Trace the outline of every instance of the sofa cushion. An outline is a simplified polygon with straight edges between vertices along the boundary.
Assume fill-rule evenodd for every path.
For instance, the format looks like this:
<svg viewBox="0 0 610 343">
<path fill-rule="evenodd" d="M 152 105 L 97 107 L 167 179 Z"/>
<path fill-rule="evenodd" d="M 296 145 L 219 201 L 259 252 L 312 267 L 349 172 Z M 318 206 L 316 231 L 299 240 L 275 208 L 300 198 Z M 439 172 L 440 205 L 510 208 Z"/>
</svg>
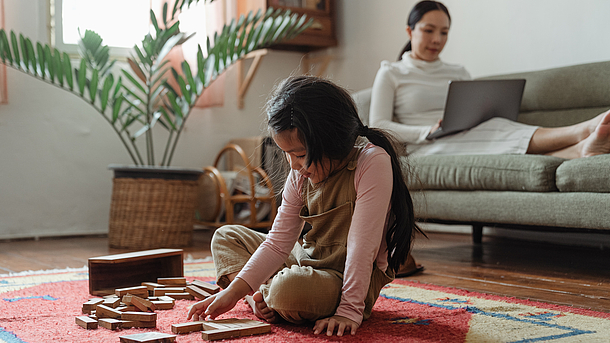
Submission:
<svg viewBox="0 0 610 343">
<path fill-rule="evenodd" d="M 556 175 L 556 180 L 557 188 L 562 192 L 583 192 L 606 193 L 610 193 L 610 155 L 606 154 L 592 157 L 575 159 L 567 161 L 557 168 Z"/>
<path fill-rule="evenodd" d="M 534 155 L 464 155 L 454 156 L 440 155 L 408 158 L 406 162 L 411 166 L 411 177 L 407 177 L 408 188 L 415 189 L 454 190 L 484 190 L 540 192 L 557 191 L 555 183 L 555 173 L 558 166 L 566 160 L 557 157 Z"/>
</svg>

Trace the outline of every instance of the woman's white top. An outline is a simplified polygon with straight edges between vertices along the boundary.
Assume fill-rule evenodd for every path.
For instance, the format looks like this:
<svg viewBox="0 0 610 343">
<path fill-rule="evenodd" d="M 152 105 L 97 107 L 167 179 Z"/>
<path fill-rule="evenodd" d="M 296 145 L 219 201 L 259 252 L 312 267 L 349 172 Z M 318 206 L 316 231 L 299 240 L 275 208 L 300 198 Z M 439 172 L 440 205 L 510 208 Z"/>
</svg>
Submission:
<svg viewBox="0 0 610 343">
<path fill-rule="evenodd" d="M 373 84 L 369 120 L 370 126 L 390 130 L 400 141 L 408 143 L 408 152 L 418 154 L 478 154 L 525 153 L 536 127 L 497 118 L 491 120 L 467 131 L 430 141 L 425 139 L 435 125 L 442 119 L 450 80 L 470 80 L 471 76 L 463 66 L 446 63 L 440 60 L 429 62 L 412 58 L 410 52 L 406 52 L 400 61 L 394 62 L 383 61 Z M 479 126 L 484 126 L 481 132 Z"/>
</svg>

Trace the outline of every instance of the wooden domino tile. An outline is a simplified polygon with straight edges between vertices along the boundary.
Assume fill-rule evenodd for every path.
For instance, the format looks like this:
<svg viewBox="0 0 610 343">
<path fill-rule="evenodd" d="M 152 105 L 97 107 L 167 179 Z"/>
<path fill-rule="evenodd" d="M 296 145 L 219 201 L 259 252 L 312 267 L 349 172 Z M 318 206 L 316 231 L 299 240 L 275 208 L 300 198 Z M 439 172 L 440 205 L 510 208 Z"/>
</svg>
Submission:
<svg viewBox="0 0 610 343">
<path fill-rule="evenodd" d="M 172 324 L 171 329 L 173 333 L 177 334 L 194 332 L 195 331 L 203 331 L 203 322 L 199 321 L 194 321 L 196 322 L 191 322 L 175 324 Z"/>
<path fill-rule="evenodd" d="M 135 321 L 145 321 L 147 322 L 152 321 L 156 321 L 157 317 L 157 313 L 147 312 L 122 312 L 120 318 L 120 319 L 124 320 Z"/>
<path fill-rule="evenodd" d="M 176 335 L 165 334 L 158 332 L 147 332 L 149 333 L 144 333 L 128 335 L 119 337 L 121 343 L 171 343 L 176 341 Z"/>
<path fill-rule="evenodd" d="M 76 324 L 86 329 L 97 329 L 98 325 L 98 321 L 95 320 L 87 316 L 77 316 L 75 320 Z"/>
<path fill-rule="evenodd" d="M 198 287 L 193 285 L 188 285 L 190 286 L 186 286 L 186 291 L 196 298 L 202 300 L 207 298 L 211 296 L 211 294 L 202 289 Z"/>
<path fill-rule="evenodd" d="M 156 328 L 156 321 L 139 321 L 121 320 L 121 328 Z"/>
<path fill-rule="evenodd" d="M 96 309 L 97 305 L 102 304 L 104 301 L 105 300 L 101 298 L 97 298 L 95 299 L 91 299 L 83 304 L 82 307 L 82 313 L 86 314 L 90 314 L 91 312 L 92 311 Z"/>
<path fill-rule="evenodd" d="M 202 322 L 204 329 L 202 333 L 202 338 L 205 340 L 217 340 L 267 333 L 271 331 L 271 325 L 257 321 L 248 319 L 237 319 L 232 318 L 228 319 L 216 320 Z"/>
<path fill-rule="evenodd" d="M 98 318 L 112 318 L 116 319 L 121 318 L 122 312 L 104 305 L 97 305 L 96 309 L 96 313 L 95 313 Z"/>
<path fill-rule="evenodd" d="M 176 300 L 192 300 L 194 299 L 193 295 L 187 292 L 183 292 L 181 293 L 165 293 L 165 295 L 170 297 Z"/>
<path fill-rule="evenodd" d="M 167 294 L 165 293 L 184 293 L 186 288 L 184 287 L 165 287 L 161 288 L 156 288 L 155 287 L 153 296 L 162 296 Z"/>
<path fill-rule="evenodd" d="M 215 294 L 219 292 L 220 292 L 220 287 L 216 285 L 206 282 L 198 280 L 193 280 L 190 284 L 198 287 L 202 289 L 211 294 Z"/>
<path fill-rule="evenodd" d="M 114 330 L 122 328 L 122 325 L 121 325 L 123 321 L 121 320 L 109 318 L 102 318 L 98 320 L 98 325 L 107 329 Z"/>
<path fill-rule="evenodd" d="M 187 285 L 186 278 L 182 277 L 173 277 L 171 278 L 159 278 L 157 279 L 157 283 L 167 286 L 185 286 Z"/>
<path fill-rule="evenodd" d="M 115 289 L 115 292 L 116 296 L 121 297 L 127 294 L 135 295 L 143 297 L 148 297 L 148 288 L 145 286 L 137 286 L 133 287 L 121 288 Z"/>
</svg>

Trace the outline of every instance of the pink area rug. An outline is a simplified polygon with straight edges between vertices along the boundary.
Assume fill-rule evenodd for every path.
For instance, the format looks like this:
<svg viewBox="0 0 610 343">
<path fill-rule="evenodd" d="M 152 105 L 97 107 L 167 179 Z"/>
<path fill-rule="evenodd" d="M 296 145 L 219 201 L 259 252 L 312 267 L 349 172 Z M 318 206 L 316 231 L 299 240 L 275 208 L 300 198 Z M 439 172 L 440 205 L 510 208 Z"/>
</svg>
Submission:
<svg viewBox="0 0 610 343">
<path fill-rule="evenodd" d="M 397 280 L 385 288 L 375 306 L 372 317 L 363 323 L 355 336 L 329 337 L 313 334 L 312 325 L 299 326 L 287 324 L 272 325 L 272 333 L 230 340 L 232 342 L 324 342 L 331 341 L 356 342 L 610 342 L 610 314 L 509 298 Z M 157 329 L 130 329 L 113 331 L 102 328 L 86 330 L 75 324 L 75 317 L 81 314 L 82 304 L 92 297 L 88 293 L 87 269 L 24 273 L 20 275 L 0 276 L 0 343 L 47 342 L 119 342 L 119 336 L 152 331 L 171 333 L 171 324 L 185 322 L 188 308 L 195 301 L 179 300 L 173 310 L 158 311 Z M 185 263 L 185 275 L 189 281 L 195 279 L 214 282 L 214 271 L 212 262 Z M 247 305 L 240 302 L 236 308 L 220 318 L 245 318 L 256 319 Z M 202 342 L 201 332 L 178 335 L 176 342 Z"/>
</svg>

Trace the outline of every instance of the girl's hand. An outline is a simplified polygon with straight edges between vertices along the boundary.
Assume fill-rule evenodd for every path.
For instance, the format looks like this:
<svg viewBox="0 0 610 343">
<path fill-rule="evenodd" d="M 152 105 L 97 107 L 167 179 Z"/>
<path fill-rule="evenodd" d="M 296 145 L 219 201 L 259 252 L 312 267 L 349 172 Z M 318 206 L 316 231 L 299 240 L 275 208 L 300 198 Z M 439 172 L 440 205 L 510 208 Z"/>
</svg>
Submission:
<svg viewBox="0 0 610 343">
<path fill-rule="evenodd" d="M 237 303 L 242 298 L 251 291 L 250 287 L 246 282 L 239 278 L 235 278 L 228 288 L 204 300 L 197 302 L 190 308 L 187 316 L 187 320 L 191 320 L 200 321 L 206 320 L 208 316 L 212 319 L 232 309 Z"/>
<path fill-rule="evenodd" d="M 335 315 L 331 317 L 317 320 L 314 326 L 314 334 L 319 334 L 326 330 L 327 336 L 332 336 L 336 328 L 337 336 L 341 336 L 345 333 L 350 333 L 354 336 L 359 326 L 357 323 L 345 317 Z"/>
</svg>

